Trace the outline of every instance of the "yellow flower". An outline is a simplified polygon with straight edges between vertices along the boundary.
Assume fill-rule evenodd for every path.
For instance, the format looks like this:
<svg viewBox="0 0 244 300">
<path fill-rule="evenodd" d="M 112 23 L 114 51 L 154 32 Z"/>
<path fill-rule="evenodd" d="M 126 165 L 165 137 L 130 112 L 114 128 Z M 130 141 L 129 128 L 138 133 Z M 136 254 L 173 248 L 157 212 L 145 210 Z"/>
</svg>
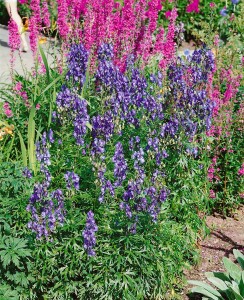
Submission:
<svg viewBox="0 0 244 300">
<path fill-rule="evenodd" d="M 47 42 L 47 38 L 45 37 L 39 37 L 39 44 L 43 44 Z"/>
<path fill-rule="evenodd" d="M 9 125 L 8 127 L 4 127 L 3 130 L 5 133 L 6 134 L 14 135 L 13 134 L 13 127 L 12 129 Z"/>
</svg>

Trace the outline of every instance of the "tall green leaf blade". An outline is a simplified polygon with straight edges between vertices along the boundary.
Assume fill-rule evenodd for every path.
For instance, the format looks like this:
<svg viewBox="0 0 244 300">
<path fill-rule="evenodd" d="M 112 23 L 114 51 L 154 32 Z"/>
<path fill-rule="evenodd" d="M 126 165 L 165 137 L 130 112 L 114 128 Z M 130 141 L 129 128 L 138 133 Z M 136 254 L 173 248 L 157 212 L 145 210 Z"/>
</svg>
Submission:
<svg viewBox="0 0 244 300">
<path fill-rule="evenodd" d="M 194 280 L 189 280 L 188 282 L 189 284 L 196 285 L 203 288 L 212 294 L 220 298 L 217 299 L 223 299 L 220 293 L 208 284 L 200 281 Z M 206 296 L 208 296 L 207 294 Z"/>
<path fill-rule="evenodd" d="M 240 265 L 242 269 L 243 271 L 244 269 L 244 256 L 239 250 L 235 249 L 234 248 L 233 252 L 236 259 Z"/>
<path fill-rule="evenodd" d="M 213 300 L 218 300 L 222 298 L 220 298 L 217 296 L 216 296 L 204 288 L 202 287 L 195 287 L 193 288 L 192 288 L 191 292 L 194 293 L 198 293 L 206 296 Z"/>
<path fill-rule="evenodd" d="M 64 75 L 60 75 L 60 76 L 56 78 L 42 91 L 40 95 L 42 95 L 47 91 L 61 79 L 65 76 Z"/>
<path fill-rule="evenodd" d="M 224 281 L 230 281 L 230 279 L 227 275 L 227 274 L 220 272 L 207 272 L 205 273 L 208 279 L 210 277 L 215 277 L 220 279 Z"/>
<path fill-rule="evenodd" d="M 222 291 L 224 291 L 228 289 L 228 287 L 225 283 L 225 282 L 217 278 L 211 277 L 207 279 L 209 280 L 209 281 L 219 289 Z"/>
<path fill-rule="evenodd" d="M 12 150 L 15 138 L 15 135 L 14 135 L 11 140 L 11 142 L 6 152 L 7 152 L 6 159 L 6 161 L 8 161 Z"/>
<path fill-rule="evenodd" d="M 23 138 L 19 130 L 18 131 L 18 135 L 20 140 L 21 150 L 22 157 L 23 163 L 23 165 L 27 167 L 27 151 L 26 146 L 24 142 Z"/>
<path fill-rule="evenodd" d="M 241 295 L 244 297 L 244 271 L 242 271 L 241 278 L 239 286 Z"/>
<path fill-rule="evenodd" d="M 239 282 L 241 277 L 241 269 L 229 259 L 226 257 L 224 257 L 223 260 L 224 265 L 227 271 L 230 275 L 235 281 Z"/>
<path fill-rule="evenodd" d="M 36 109 L 34 105 L 33 105 L 30 112 L 28 124 L 28 147 L 29 165 L 30 169 L 34 171 L 34 173 L 36 172 L 36 168 L 35 149 L 35 120 L 34 120 Z"/>
<path fill-rule="evenodd" d="M 46 74 L 48 83 L 50 82 L 50 76 L 49 67 L 48 63 L 47 58 L 41 46 L 39 44 L 39 49 L 44 65 L 46 70 Z"/>
</svg>

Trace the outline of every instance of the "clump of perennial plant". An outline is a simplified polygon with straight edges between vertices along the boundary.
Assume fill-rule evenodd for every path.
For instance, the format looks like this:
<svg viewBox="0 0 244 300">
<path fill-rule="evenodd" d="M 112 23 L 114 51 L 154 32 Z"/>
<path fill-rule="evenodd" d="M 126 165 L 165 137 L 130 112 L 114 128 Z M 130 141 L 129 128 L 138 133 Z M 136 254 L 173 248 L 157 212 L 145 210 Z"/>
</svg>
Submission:
<svg viewBox="0 0 244 300">
<path fill-rule="evenodd" d="M 88 101 L 80 97 L 86 79 L 85 75 L 88 67 L 88 53 L 83 45 L 73 45 L 68 56 L 68 68 L 65 85 L 63 85 L 56 99 L 57 112 L 53 112 L 54 121 L 66 129 L 72 130 L 77 159 L 88 158 L 91 164 L 91 172 L 95 177 L 95 193 L 97 197 L 92 204 L 85 207 L 88 211 L 85 228 L 83 231 L 84 247 L 90 257 L 94 255 L 96 242 L 95 233 L 98 229 L 94 217 L 101 206 L 105 207 L 111 203 L 125 223 L 115 226 L 125 226 L 124 230 L 129 234 L 136 234 L 137 230 L 141 230 L 144 219 L 149 224 L 156 223 L 160 215 L 161 209 L 170 194 L 169 189 L 166 184 L 165 163 L 173 150 L 183 143 L 180 136 L 185 136 L 187 145 L 184 151 L 195 160 L 199 155 L 198 148 L 190 144 L 202 131 L 206 131 L 210 126 L 213 106 L 206 93 L 206 82 L 214 67 L 213 54 L 206 48 L 195 51 L 192 56 L 184 60 L 179 59 L 171 64 L 167 74 L 169 87 L 168 91 L 164 94 L 160 93 L 163 77 L 161 73 L 151 74 L 148 80 L 141 71 L 135 67 L 133 57 L 127 64 L 127 68 L 122 72 L 113 61 L 115 48 L 110 44 L 103 44 L 98 50 L 98 67 L 93 79 L 89 84 L 94 81 L 95 101 L 101 101 L 87 105 Z M 40 169 L 45 178 L 44 182 L 36 185 L 28 207 L 33 219 L 29 226 L 38 233 L 38 237 L 46 236 L 56 229 L 57 221 L 62 222 L 61 213 L 64 213 L 64 204 L 61 191 L 50 192 L 52 175 L 49 171 L 51 165 L 49 148 L 54 141 L 53 134 L 51 130 L 48 134 L 43 134 L 41 141 L 37 143 L 37 157 L 41 165 Z M 76 169 L 76 163 L 69 160 L 69 165 L 74 171 L 65 171 L 63 178 L 67 190 L 74 187 L 75 193 L 79 199 L 79 192 L 84 193 L 86 188 L 92 192 L 94 188 L 94 182 L 90 182 L 85 188 L 79 176 L 87 166 L 81 165 L 80 169 Z M 50 202 L 53 195 L 60 196 L 55 204 Z M 59 147 L 59 142 L 51 146 Z M 187 109 L 187 113 L 181 113 Z M 52 155 L 57 155 L 54 151 Z M 96 109 L 92 108 L 97 105 Z"/>
</svg>

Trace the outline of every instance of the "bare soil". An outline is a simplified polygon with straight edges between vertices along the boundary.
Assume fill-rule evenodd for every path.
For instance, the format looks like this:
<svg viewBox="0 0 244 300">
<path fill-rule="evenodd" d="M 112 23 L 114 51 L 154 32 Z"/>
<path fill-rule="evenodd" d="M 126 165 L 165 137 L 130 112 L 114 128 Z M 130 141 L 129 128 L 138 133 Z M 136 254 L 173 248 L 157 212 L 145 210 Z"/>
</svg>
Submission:
<svg viewBox="0 0 244 300">
<path fill-rule="evenodd" d="M 189 270 L 185 271 L 185 275 L 188 280 L 194 280 L 207 281 L 204 273 L 206 272 L 221 271 L 219 272 L 225 271 L 222 261 L 223 256 L 229 257 L 232 261 L 236 261 L 233 255 L 233 249 L 237 249 L 243 253 L 244 253 L 244 206 L 241 206 L 238 210 L 233 217 L 229 217 L 225 218 L 217 214 L 213 216 L 208 216 L 206 221 L 208 226 L 211 230 L 211 234 L 204 240 L 200 241 L 199 245 L 201 253 L 201 258 L 200 262 L 196 267 Z M 182 296 L 183 300 L 193 299 L 195 300 L 203 298 L 196 295 L 189 295 L 188 293 L 190 292 L 191 286 L 188 285 L 184 290 Z"/>
</svg>

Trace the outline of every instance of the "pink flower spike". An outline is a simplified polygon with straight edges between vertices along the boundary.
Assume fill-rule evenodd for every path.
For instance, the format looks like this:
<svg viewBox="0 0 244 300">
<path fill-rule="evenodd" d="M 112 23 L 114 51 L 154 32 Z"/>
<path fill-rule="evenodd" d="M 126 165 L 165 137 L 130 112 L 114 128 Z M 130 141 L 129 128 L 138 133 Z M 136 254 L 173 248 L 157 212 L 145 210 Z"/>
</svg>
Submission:
<svg viewBox="0 0 244 300">
<path fill-rule="evenodd" d="M 168 20 L 171 16 L 171 11 L 170 10 L 165 12 L 165 16 Z"/>
<path fill-rule="evenodd" d="M 19 49 L 21 41 L 20 40 L 20 36 L 19 32 L 18 27 L 15 21 L 11 18 L 8 25 L 9 33 L 9 45 L 12 51 Z"/>
<path fill-rule="evenodd" d="M 244 174 L 244 162 L 241 167 L 238 171 L 238 175 L 243 176 Z"/>
<path fill-rule="evenodd" d="M 189 3 L 186 9 L 186 12 L 190 13 L 193 12 L 199 13 L 199 1 L 201 0 L 191 0 L 191 1 L 190 5 Z"/>
<path fill-rule="evenodd" d="M 213 199 L 216 198 L 216 195 L 214 191 L 212 190 L 210 190 L 210 192 L 209 197 Z"/>
<path fill-rule="evenodd" d="M 12 113 L 11 109 L 6 109 L 4 112 L 7 117 L 9 118 L 13 116 L 13 111 Z"/>
<path fill-rule="evenodd" d="M 36 109 L 39 110 L 40 109 L 40 105 L 39 102 L 36 106 Z"/>
<path fill-rule="evenodd" d="M 213 2 L 210 3 L 210 8 L 212 8 L 216 7 L 216 4 Z"/>
<path fill-rule="evenodd" d="M 17 82 L 13 89 L 16 91 L 20 91 L 22 88 L 22 83 L 21 82 Z"/>
<path fill-rule="evenodd" d="M 3 107 L 5 110 L 10 108 L 9 103 L 8 102 L 4 102 Z"/>
</svg>

